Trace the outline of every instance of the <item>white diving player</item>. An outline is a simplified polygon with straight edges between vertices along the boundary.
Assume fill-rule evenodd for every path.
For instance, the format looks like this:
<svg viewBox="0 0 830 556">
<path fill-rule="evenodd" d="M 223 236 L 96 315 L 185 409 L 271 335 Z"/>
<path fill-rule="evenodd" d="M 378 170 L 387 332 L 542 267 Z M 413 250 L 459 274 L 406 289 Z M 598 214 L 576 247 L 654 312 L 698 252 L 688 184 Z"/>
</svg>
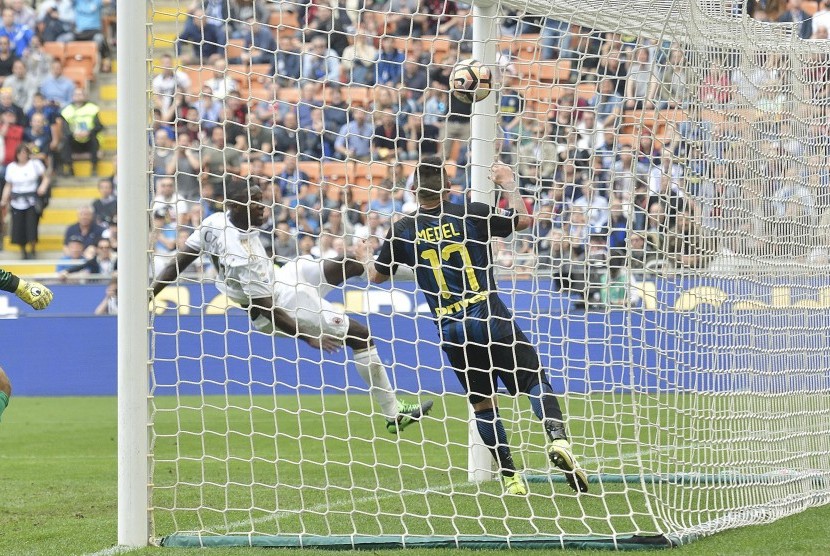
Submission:
<svg viewBox="0 0 830 556">
<path fill-rule="evenodd" d="M 326 293 L 352 276 L 360 276 L 366 269 L 360 261 L 347 258 L 341 261 L 298 258 L 279 268 L 275 267 L 261 242 L 258 228 L 264 221 L 264 206 L 260 188 L 240 180 L 232 180 L 227 187 L 225 206 L 226 212 L 216 213 L 206 218 L 187 240 L 185 246 L 159 274 L 152 285 L 153 298 L 203 253 L 208 254 L 218 272 L 217 287 L 231 299 L 247 310 L 256 330 L 267 333 L 280 332 L 330 352 L 338 349 L 344 344 L 352 349 L 355 365 L 385 417 L 387 430 L 393 434 L 418 421 L 431 410 L 434 402 L 406 403 L 397 399 L 367 327 L 352 319 L 323 298 Z"/>
</svg>

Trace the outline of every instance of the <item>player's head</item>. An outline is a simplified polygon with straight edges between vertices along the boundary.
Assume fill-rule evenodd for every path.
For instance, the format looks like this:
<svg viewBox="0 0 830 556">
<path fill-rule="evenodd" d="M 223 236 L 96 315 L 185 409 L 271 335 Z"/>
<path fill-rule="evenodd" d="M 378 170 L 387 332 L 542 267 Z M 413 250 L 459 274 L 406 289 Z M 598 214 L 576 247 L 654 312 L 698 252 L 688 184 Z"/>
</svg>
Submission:
<svg viewBox="0 0 830 556">
<path fill-rule="evenodd" d="M 422 159 L 416 169 L 414 179 L 413 186 L 418 198 L 420 204 L 438 202 L 445 197 L 449 191 L 448 177 L 444 168 L 442 159 L 437 156 L 430 156 Z"/>
<path fill-rule="evenodd" d="M 247 180 L 231 179 L 226 184 L 225 205 L 230 214 L 231 222 L 242 227 L 252 226 L 259 227 L 264 223 L 264 211 L 265 207 L 262 201 L 262 192 L 259 186 L 255 184 L 249 186 Z"/>
</svg>

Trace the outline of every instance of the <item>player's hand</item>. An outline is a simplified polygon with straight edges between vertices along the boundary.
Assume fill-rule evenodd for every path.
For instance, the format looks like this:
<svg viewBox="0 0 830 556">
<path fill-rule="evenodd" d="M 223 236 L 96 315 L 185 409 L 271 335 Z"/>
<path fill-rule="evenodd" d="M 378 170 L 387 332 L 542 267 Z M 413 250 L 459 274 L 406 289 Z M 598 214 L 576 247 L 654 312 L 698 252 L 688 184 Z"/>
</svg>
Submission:
<svg viewBox="0 0 830 556">
<path fill-rule="evenodd" d="M 51 302 L 53 298 L 53 292 L 41 284 L 36 282 L 29 282 L 21 279 L 15 293 L 20 299 L 31 306 L 36 310 L 41 310 L 46 308 Z"/>
<path fill-rule="evenodd" d="M 300 339 L 301 339 L 311 346 L 317 348 L 321 348 L 328 353 L 335 353 L 341 349 L 343 344 L 342 341 L 332 336 L 323 334 L 321 337 L 314 337 L 306 335 L 300 335 Z"/>
<path fill-rule="evenodd" d="M 371 259 L 372 252 L 371 248 L 368 243 L 367 239 L 363 238 L 356 241 L 353 252 L 354 258 L 359 262 L 365 265 L 369 263 Z"/>
<path fill-rule="evenodd" d="M 493 183 L 508 192 L 516 190 L 517 186 L 514 173 L 511 167 L 502 163 L 496 163 L 491 167 L 490 174 L 490 178 Z"/>
</svg>

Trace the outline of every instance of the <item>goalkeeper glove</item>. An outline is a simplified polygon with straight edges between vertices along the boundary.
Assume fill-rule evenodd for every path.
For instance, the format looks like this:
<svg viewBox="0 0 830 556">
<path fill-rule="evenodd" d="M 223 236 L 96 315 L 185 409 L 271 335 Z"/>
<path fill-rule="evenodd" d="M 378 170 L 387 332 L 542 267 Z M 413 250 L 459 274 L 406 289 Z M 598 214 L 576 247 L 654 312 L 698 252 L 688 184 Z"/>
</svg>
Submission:
<svg viewBox="0 0 830 556">
<path fill-rule="evenodd" d="M 20 279 L 15 294 L 22 300 L 37 310 L 45 309 L 51 302 L 53 297 L 53 292 L 41 284 L 36 282 L 30 282 Z"/>
</svg>

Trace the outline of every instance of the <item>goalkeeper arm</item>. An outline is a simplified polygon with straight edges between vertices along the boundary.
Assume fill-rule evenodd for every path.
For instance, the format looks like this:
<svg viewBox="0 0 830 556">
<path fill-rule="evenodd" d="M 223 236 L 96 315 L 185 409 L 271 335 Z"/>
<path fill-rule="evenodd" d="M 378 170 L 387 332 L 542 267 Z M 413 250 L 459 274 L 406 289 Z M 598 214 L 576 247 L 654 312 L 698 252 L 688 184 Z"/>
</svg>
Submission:
<svg viewBox="0 0 830 556">
<path fill-rule="evenodd" d="M 11 292 L 15 293 L 19 298 L 37 310 L 45 309 L 51 302 L 53 298 L 53 292 L 38 282 L 29 282 L 20 278 L 9 272 L 0 269 L 0 290 Z"/>
</svg>

